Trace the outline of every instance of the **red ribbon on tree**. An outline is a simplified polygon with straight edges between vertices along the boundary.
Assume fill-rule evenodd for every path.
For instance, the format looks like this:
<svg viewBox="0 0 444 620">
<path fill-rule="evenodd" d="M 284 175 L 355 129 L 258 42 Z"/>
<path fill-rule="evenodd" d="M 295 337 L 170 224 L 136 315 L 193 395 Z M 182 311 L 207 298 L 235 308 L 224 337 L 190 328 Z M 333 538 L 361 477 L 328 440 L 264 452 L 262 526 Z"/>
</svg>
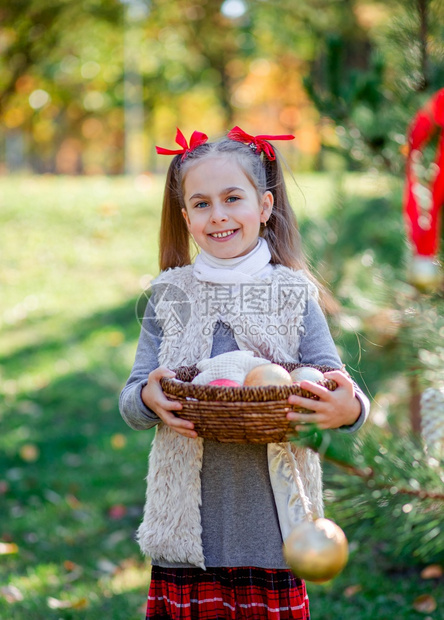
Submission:
<svg viewBox="0 0 444 620">
<path fill-rule="evenodd" d="M 177 131 L 175 140 L 178 145 L 183 148 L 176 150 L 165 149 L 165 148 L 156 146 L 156 150 L 157 154 L 166 155 L 175 155 L 182 154 L 182 162 L 189 153 L 199 146 L 207 142 L 208 140 L 208 136 L 202 132 L 194 131 L 191 136 L 189 146 L 182 132 L 177 127 Z"/>
<path fill-rule="evenodd" d="M 268 142 L 268 140 L 292 140 L 296 137 L 292 135 L 261 135 L 253 136 L 243 131 L 240 127 L 237 126 L 231 129 L 227 135 L 232 140 L 248 144 L 258 154 L 264 152 L 267 158 L 271 161 L 276 159 L 275 153 L 273 147 Z"/>
<path fill-rule="evenodd" d="M 404 199 L 404 210 L 407 228 L 411 240 L 414 246 L 414 251 L 417 255 L 431 258 L 436 256 L 439 248 L 441 209 L 444 202 L 444 89 L 440 89 L 415 116 L 408 130 L 408 152 L 406 166 L 406 185 Z M 422 154 L 421 150 L 438 130 L 440 133 L 435 160 L 426 171 L 421 163 Z"/>
</svg>

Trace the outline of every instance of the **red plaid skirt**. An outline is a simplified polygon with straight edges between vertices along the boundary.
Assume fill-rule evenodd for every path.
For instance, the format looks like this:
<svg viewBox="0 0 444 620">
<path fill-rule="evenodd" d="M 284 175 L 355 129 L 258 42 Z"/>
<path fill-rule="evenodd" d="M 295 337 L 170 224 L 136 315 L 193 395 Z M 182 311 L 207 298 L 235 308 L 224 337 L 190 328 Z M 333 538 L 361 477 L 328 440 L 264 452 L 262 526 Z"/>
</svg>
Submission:
<svg viewBox="0 0 444 620">
<path fill-rule="evenodd" d="M 210 568 L 205 571 L 198 568 L 163 568 L 153 565 L 146 616 L 146 620 L 309 620 L 309 603 L 304 581 L 297 578 L 288 570 L 265 569 L 252 567 L 228 568 Z"/>
</svg>

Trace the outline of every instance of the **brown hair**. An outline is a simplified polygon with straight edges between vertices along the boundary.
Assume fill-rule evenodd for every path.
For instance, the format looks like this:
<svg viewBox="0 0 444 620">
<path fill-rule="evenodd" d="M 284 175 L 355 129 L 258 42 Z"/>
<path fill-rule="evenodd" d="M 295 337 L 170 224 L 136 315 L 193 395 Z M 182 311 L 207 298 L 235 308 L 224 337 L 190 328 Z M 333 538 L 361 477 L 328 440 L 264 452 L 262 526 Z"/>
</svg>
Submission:
<svg viewBox="0 0 444 620">
<path fill-rule="evenodd" d="M 160 231 L 159 262 L 161 270 L 191 264 L 190 243 L 191 237 L 181 210 L 185 208 L 183 194 L 183 185 L 187 170 L 195 163 L 205 157 L 227 155 L 235 158 L 260 197 L 268 190 L 273 194 L 274 205 L 266 227 L 262 229 L 260 235 L 267 241 L 271 254 L 271 263 L 283 265 L 296 270 L 302 269 L 318 288 L 325 308 L 329 311 L 333 311 L 335 302 L 311 273 L 302 250 L 302 246 L 296 218 L 288 197 L 279 153 L 273 147 L 277 158 L 271 162 L 264 154 L 258 155 L 247 145 L 224 137 L 220 141 L 203 144 L 191 151 L 182 162 L 182 155 L 176 155 L 172 161 L 168 170 L 163 202 Z"/>
</svg>

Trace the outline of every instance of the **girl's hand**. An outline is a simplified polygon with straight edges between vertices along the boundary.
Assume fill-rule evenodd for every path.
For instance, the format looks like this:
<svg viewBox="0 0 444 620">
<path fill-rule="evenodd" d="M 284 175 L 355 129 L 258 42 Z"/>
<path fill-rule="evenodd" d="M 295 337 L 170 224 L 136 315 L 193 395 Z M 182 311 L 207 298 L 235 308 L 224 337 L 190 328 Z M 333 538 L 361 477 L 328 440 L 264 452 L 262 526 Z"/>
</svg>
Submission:
<svg viewBox="0 0 444 620">
<path fill-rule="evenodd" d="M 182 409 L 182 404 L 177 401 L 167 399 L 160 385 L 160 379 L 163 377 L 173 378 L 176 374 L 162 365 L 148 375 L 148 381 L 142 390 L 141 395 L 142 399 L 146 406 L 153 410 L 164 423 L 178 433 L 189 438 L 197 438 L 197 433 L 193 430 L 194 426 L 192 422 L 180 418 L 174 415 L 173 411 L 178 411 Z"/>
<path fill-rule="evenodd" d="M 310 423 L 315 424 L 321 429 L 329 429 L 338 428 L 345 425 L 351 425 L 357 421 L 361 411 L 360 401 L 355 396 L 354 386 L 352 380 L 340 371 L 336 370 L 325 373 L 325 377 L 336 381 L 338 385 L 335 391 L 330 391 L 326 388 L 310 381 L 301 381 L 301 388 L 305 389 L 318 396 L 320 400 L 314 400 L 295 395 L 291 395 L 288 400 L 289 404 L 299 406 L 314 411 L 314 413 L 303 413 L 291 411 L 287 414 L 287 419 L 296 423 L 295 429 L 299 431 L 304 430 L 304 424 Z"/>
</svg>

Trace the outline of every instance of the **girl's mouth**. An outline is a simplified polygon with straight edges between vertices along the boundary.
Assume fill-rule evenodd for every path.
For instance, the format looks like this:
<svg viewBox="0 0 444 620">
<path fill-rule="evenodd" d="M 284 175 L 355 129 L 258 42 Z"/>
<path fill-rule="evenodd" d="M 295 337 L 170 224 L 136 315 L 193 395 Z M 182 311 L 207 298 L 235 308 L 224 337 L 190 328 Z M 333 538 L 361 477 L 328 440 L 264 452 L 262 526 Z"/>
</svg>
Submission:
<svg viewBox="0 0 444 620">
<path fill-rule="evenodd" d="M 210 233 L 210 237 L 214 239 L 225 239 L 229 237 L 231 237 L 238 231 L 236 230 L 232 229 L 226 231 L 214 233 Z"/>
</svg>

